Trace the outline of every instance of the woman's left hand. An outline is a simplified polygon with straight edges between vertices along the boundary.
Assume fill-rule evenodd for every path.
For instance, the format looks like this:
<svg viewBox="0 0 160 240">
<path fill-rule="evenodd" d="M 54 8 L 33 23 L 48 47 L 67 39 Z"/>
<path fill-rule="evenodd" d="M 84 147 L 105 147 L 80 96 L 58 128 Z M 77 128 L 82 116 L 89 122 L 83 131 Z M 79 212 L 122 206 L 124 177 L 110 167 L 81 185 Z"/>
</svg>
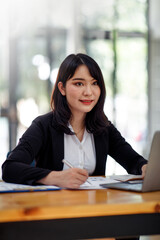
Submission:
<svg viewBox="0 0 160 240">
<path fill-rule="evenodd" d="M 142 177 L 144 178 L 146 172 L 147 166 L 147 164 L 144 164 L 141 169 L 142 171 Z"/>
</svg>

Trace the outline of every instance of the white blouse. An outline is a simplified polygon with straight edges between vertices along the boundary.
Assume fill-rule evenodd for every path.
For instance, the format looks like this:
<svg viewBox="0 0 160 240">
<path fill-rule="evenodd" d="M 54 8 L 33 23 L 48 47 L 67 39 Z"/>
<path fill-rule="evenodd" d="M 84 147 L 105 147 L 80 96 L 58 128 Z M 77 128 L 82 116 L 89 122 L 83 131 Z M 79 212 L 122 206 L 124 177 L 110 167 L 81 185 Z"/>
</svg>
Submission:
<svg viewBox="0 0 160 240">
<path fill-rule="evenodd" d="M 90 175 L 94 172 L 96 164 L 96 157 L 94 141 L 93 134 L 87 132 L 86 129 L 85 129 L 82 141 L 79 141 L 79 140 L 76 135 L 72 135 L 64 134 L 64 159 L 69 161 L 72 165 L 72 166 L 80 168 L 86 169 Z M 69 168 L 65 163 L 63 169 L 67 169 Z M 69 126 L 73 132 L 72 126 L 70 124 Z"/>
</svg>

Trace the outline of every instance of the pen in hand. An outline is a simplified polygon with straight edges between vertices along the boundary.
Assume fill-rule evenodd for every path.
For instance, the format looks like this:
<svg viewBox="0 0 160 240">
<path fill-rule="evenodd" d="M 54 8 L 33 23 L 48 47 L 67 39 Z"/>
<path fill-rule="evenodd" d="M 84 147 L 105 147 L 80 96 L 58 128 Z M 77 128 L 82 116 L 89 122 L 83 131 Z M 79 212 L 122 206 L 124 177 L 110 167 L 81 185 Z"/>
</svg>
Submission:
<svg viewBox="0 0 160 240">
<path fill-rule="evenodd" d="M 70 162 L 69 162 L 64 159 L 61 161 L 68 166 L 68 167 L 73 168 L 73 167 Z"/>
<path fill-rule="evenodd" d="M 68 167 L 73 168 L 72 164 L 66 160 L 64 159 L 61 161 L 68 166 Z M 87 179 L 86 181 L 90 184 L 91 184 Z"/>
</svg>

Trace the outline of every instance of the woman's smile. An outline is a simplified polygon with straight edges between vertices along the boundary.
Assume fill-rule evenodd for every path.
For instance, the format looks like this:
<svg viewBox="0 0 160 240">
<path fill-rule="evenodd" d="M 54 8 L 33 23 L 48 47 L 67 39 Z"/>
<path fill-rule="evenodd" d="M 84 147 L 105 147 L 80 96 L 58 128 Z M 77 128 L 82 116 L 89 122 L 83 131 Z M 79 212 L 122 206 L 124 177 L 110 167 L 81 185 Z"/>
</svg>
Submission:
<svg viewBox="0 0 160 240">
<path fill-rule="evenodd" d="M 85 105 L 89 105 L 94 101 L 92 100 L 80 100 L 81 103 Z"/>
</svg>

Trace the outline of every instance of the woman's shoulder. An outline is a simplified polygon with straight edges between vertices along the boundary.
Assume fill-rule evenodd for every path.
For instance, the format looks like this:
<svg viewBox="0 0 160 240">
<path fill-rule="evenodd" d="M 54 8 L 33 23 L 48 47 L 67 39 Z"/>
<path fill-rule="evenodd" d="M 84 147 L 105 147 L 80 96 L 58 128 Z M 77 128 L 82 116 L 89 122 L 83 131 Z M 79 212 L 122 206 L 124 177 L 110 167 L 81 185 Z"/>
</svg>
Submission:
<svg viewBox="0 0 160 240">
<path fill-rule="evenodd" d="M 36 121 L 44 121 L 48 120 L 48 121 L 53 119 L 53 114 L 54 116 L 53 112 L 47 112 L 47 113 L 40 115 L 33 120 Z"/>
<path fill-rule="evenodd" d="M 116 129 L 116 128 L 113 122 L 109 120 L 108 119 L 107 125 L 106 125 L 104 130 L 103 133 L 107 133 L 107 134 L 115 129 Z"/>
<path fill-rule="evenodd" d="M 41 115 L 40 115 L 33 120 L 33 123 L 40 125 L 49 126 L 47 125 L 52 125 L 54 117 L 54 113 L 52 112 L 48 112 L 48 113 Z"/>
</svg>

